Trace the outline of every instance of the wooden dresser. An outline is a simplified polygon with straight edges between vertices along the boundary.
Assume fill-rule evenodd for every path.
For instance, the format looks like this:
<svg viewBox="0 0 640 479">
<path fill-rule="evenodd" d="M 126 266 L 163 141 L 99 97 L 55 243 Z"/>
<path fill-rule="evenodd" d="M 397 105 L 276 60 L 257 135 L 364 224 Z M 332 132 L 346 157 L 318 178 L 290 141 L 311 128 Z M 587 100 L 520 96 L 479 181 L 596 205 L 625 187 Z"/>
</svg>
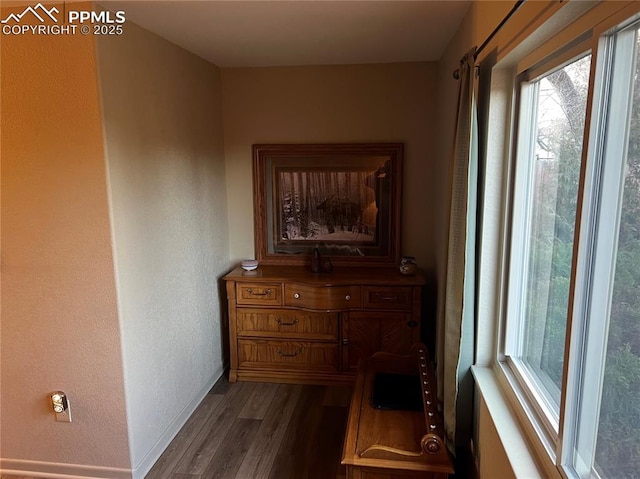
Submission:
<svg viewBox="0 0 640 479">
<path fill-rule="evenodd" d="M 306 266 L 260 266 L 257 270 L 248 272 L 238 268 L 225 276 L 228 305 L 230 348 L 230 381 L 245 380 L 321 384 L 353 382 L 359 359 L 366 359 L 379 350 L 399 354 L 407 354 L 414 343 L 420 341 L 421 303 L 422 287 L 425 281 L 422 272 L 412 276 L 404 276 L 395 268 L 344 267 L 335 269 L 332 273 L 311 273 Z"/>
</svg>

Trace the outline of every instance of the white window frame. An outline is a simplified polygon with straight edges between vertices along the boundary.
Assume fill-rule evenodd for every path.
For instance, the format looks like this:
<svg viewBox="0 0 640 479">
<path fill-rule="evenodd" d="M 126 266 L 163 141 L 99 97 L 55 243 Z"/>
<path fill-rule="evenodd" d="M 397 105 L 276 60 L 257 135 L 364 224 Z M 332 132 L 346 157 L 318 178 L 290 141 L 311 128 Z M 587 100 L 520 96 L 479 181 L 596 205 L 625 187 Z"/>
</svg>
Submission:
<svg viewBox="0 0 640 479">
<path fill-rule="evenodd" d="M 582 186 L 576 214 L 577 226 L 575 232 L 572 278 L 589 276 L 598 280 L 585 284 L 572 284 L 573 295 L 570 299 L 566 340 L 569 345 L 563 380 L 569 382 L 562 392 L 558 424 L 541 421 L 540 417 L 549 415 L 534 406 L 537 400 L 517 370 L 517 366 L 505 354 L 505 347 L 513 338 L 514 331 L 506 327 L 514 311 L 506 300 L 509 287 L 508 265 L 511 252 L 509 246 L 511 225 L 503 221 L 509 213 L 511 191 L 508 186 L 515 174 L 510 160 L 499 166 L 502 173 L 501 194 L 492 193 L 491 202 L 484 202 L 490 215 L 502 214 L 502 223 L 490 217 L 492 228 L 482 232 L 482 238 L 501 239 L 502 245 L 492 249 L 483 247 L 481 259 L 480 277 L 486 280 L 484 269 L 495 272 L 491 279 L 497 283 L 496 287 L 480 282 L 480 290 L 494 291 L 493 299 L 480 300 L 480 311 L 490 313 L 492 303 L 497 305 L 493 344 L 494 350 L 493 370 L 503 393 L 519 419 L 525 436 L 532 444 L 534 453 L 549 478 L 599 477 L 588 460 L 582 465 L 574 460 L 577 454 L 592 459 L 596 440 L 600 390 L 602 386 L 603 361 L 598 374 L 593 374 L 592 357 L 601 357 L 606 351 L 606 331 L 592 327 L 588 330 L 581 326 L 589 304 L 584 300 L 596 290 L 603 298 L 591 298 L 608 309 L 613 274 L 611 261 L 617 241 L 613 241 L 611 220 L 618 221 L 616 215 L 607 222 L 594 223 L 599 208 L 610 208 L 605 204 L 599 204 L 601 194 L 614 204 L 621 198 L 608 192 L 611 188 L 620 193 L 620 166 L 606 160 L 603 173 L 603 156 L 598 157 L 595 152 L 606 154 L 606 149 L 627 144 L 623 141 L 610 142 L 606 145 L 598 145 L 604 123 L 600 121 L 601 111 L 591 112 L 592 105 L 598 105 L 602 102 L 608 79 L 601 74 L 606 60 L 607 38 L 603 36 L 640 13 L 640 4 L 636 2 L 618 3 L 602 2 L 567 28 L 533 49 L 497 64 L 496 73 L 500 87 L 497 111 L 505 115 L 507 128 L 503 130 L 504 138 L 491 139 L 493 128 L 489 124 L 489 142 L 502 143 L 503 147 L 490 145 L 488 151 L 502 152 L 509 158 L 513 153 L 511 132 L 515 130 L 515 112 L 519 110 L 503 95 L 515 92 L 518 84 L 510 84 L 504 72 L 512 71 L 512 79 L 535 66 L 573 38 L 582 40 L 578 48 L 592 51 L 591 74 L 582 160 Z M 487 260 L 494 261 L 499 260 L 498 267 L 481 265 Z M 610 281 L 608 289 L 603 287 L 598 282 L 606 279 Z M 592 189 L 598 180 L 602 185 L 602 192 Z M 584 370 L 589 370 L 589 381 L 584 381 Z M 609 258 L 606 262 L 603 252 L 607 247 Z M 487 165 L 496 164 L 493 159 L 487 158 Z M 495 175 L 488 180 L 497 185 Z M 618 132 L 627 128 L 612 127 Z M 590 398 L 596 400 L 584 401 L 585 394 Z M 586 415 L 596 420 L 587 422 Z M 598 256 L 593 255 L 596 247 L 599 252 Z M 620 95 L 624 89 L 615 88 Z M 609 233 L 597 235 L 598 230 Z M 608 236 L 609 244 L 602 240 Z M 596 179 L 604 173 L 603 180 Z M 622 114 L 616 117 L 622 122 Z M 479 348 L 483 348 L 480 337 Z"/>
<path fill-rule="evenodd" d="M 628 142 L 628 123 L 631 112 L 632 83 L 628 80 L 633 77 L 632 65 L 635 53 L 635 31 L 640 25 L 636 19 L 632 19 L 612 32 L 602 32 L 598 35 L 599 55 L 592 69 L 591 85 L 593 102 L 584 186 L 582 227 L 578 240 L 578 251 L 576 277 L 589 278 L 588 282 L 576 282 L 574 307 L 568 361 L 566 394 L 563 427 L 568 433 L 561 454 L 561 465 L 568 477 L 599 477 L 592 464 L 595 452 L 604 373 L 604 358 L 606 354 L 609 322 L 596 318 L 609 318 L 613 291 L 621 206 L 624 187 L 624 172 Z M 616 115 L 609 115 L 608 110 L 615 110 Z M 616 67 L 615 74 L 610 69 L 612 64 Z M 615 214 L 601 214 L 601 212 L 618 212 Z"/>
<path fill-rule="evenodd" d="M 513 159 L 515 173 L 512 182 L 512 194 L 510 248 L 509 260 L 507 264 L 507 286 L 506 317 L 510 319 L 504 323 L 505 331 L 502 347 L 503 368 L 507 370 L 512 382 L 516 381 L 519 392 L 519 400 L 525 404 L 529 415 L 536 424 L 539 433 L 549 454 L 554 455 L 558 441 L 561 406 L 539 386 L 536 377 L 527 364 L 519 359 L 522 349 L 520 342 L 524 326 L 523 289 L 524 278 L 528 277 L 528 263 L 525 259 L 530 246 L 529 220 L 533 205 L 532 184 L 533 164 L 530 160 L 533 156 L 536 126 L 539 79 L 556 71 L 568 64 L 591 53 L 588 42 L 579 40 L 550 59 L 521 74 L 515 83 L 516 107 L 518 117 L 514 132 L 515 137 Z"/>
</svg>

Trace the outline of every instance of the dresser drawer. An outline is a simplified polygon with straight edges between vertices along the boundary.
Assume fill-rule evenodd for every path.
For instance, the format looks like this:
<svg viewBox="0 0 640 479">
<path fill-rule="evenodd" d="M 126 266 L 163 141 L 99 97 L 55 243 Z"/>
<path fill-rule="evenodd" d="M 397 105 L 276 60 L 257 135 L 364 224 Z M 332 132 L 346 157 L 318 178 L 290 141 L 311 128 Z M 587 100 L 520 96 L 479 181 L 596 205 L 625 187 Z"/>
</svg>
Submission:
<svg viewBox="0 0 640 479">
<path fill-rule="evenodd" d="M 273 305 L 280 306 L 282 303 L 282 289 L 280 283 L 237 283 L 236 285 L 237 303 L 241 305 Z"/>
<path fill-rule="evenodd" d="M 238 308 L 236 318 L 237 332 L 239 336 L 268 337 L 277 337 L 295 339 L 338 340 L 338 313 L 316 313 L 304 311 L 248 308 Z"/>
<path fill-rule="evenodd" d="M 367 309 L 386 309 L 403 310 L 408 311 L 412 309 L 412 287 L 374 286 L 363 286 L 363 307 Z"/>
<path fill-rule="evenodd" d="M 338 372 L 338 343 L 318 343 L 298 341 L 261 340 L 259 339 L 238 339 L 238 368 L 257 369 L 325 371 Z"/>
<path fill-rule="evenodd" d="M 285 284 L 284 303 L 286 306 L 322 310 L 336 310 L 361 308 L 361 290 L 360 286 L 316 286 L 291 283 L 293 284 Z"/>
</svg>

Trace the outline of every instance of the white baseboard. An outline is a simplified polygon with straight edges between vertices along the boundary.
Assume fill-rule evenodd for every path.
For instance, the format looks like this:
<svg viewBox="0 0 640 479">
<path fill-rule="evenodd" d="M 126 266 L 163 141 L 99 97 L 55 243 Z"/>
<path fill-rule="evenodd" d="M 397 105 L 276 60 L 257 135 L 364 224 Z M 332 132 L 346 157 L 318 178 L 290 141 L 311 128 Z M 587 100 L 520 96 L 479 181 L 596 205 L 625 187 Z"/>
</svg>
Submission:
<svg viewBox="0 0 640 479">
<path fill-rule="evenodd" d="M 132 479 L 143 479 L 153 466 L 200 404 L 207 394 L 222 375 L 224 370 L 221 366 L 207 382 L 204 387 L 196 393 L 192 399 L 174 419 L 161 436 L 145 456 L 133 470 Z"/>
<path fill-rule="evenodd" d="M 49 479 L 132 479 L 132 470 L 120 468 L 101 467 L 71 464 L 9 459 L 0 458 L 0 475 L 27 476 Z"/>
<path fill-rule="evenodd" d="M 222 365 L 175 418 L 141 461 L 133 470 L 129 469 L 91 466 L 0 458 L 0 475 L 4 475 L 34 477 L 46 479 L 143 479 L 153 466 L 196 409 L 213 386 L 223 374 Z"/>
</svg>

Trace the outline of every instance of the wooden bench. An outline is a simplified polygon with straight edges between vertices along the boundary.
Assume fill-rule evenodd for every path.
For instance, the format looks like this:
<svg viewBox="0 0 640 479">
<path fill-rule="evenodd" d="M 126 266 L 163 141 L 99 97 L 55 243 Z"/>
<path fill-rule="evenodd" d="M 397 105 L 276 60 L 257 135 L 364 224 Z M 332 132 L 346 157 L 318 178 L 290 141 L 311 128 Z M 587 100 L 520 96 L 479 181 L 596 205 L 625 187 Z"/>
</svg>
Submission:
<svg viewBox="0 0 640 479">
<path fill-rule="evenodd" d="M 425 346 L 418 344 L 413 347 L 415 356 L 399 356 L 386 353 L 377 353 L 370 358 L 360 363 L 351 402 L 343 451 L 342 464 L 347 465 L 347 479 L 445 479 L 454 471 L 451 458 L 443 441 L 444 431 L 441 415 L 437 409 L 435 378 Z M 372 405 L 372 395 L 376 373 L 386 373 L 419 376 L 423 403 L 423 411 L 378 409 Z"/>
</svg>

